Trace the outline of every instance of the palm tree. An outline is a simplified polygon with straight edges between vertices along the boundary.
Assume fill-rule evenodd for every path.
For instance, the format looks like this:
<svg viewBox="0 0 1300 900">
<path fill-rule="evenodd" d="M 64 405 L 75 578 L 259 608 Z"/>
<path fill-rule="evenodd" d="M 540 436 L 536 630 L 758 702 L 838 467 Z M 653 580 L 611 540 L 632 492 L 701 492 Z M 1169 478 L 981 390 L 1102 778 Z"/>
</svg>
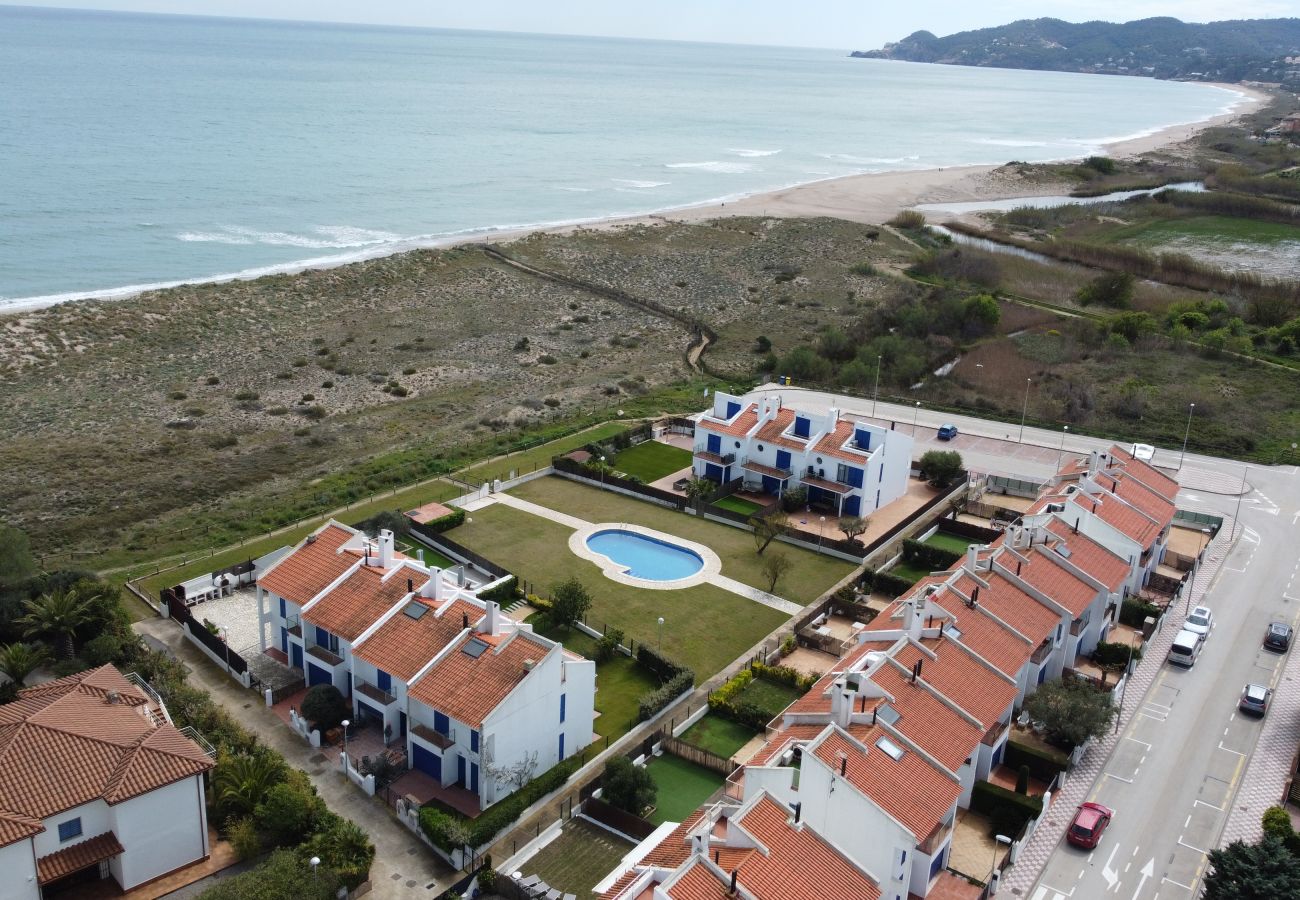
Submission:
<svg viewBox="0 0 1300 900">
<path fill-rule="evenodd" d="M 284 780 L 284 767 L 280 761 L 264 753 L 252 754 L 223 755 L 214 770 L 212 777 L 212 787 L 214 800 L 218 808 L 229 817 L 237 817 L 250 814 L 272 787 Z"/>
<path fill-rule="evenodd" d="M 691 477 L 688 481 L 684 491 L 687 497 L 693 504 L 698 515 L 703 503 L 712 497 L 716 489 L 716 485 L 708 479 L 697 477 Z"/>
<path fill-rule="evenodd" d="M 90 604 L 101 599 L 99 594 L 85 596 L 75 587 L 44 594 L 33 600 L 28 600 L 24 602 L 25 615 L 17 620 L 19 624 L 23 625 L 27 636 L 49 636 L 54 642 L 57 656 L 61 659 L 72 658 L 75 650 L 74 640 L 77 629 L 86 624 L 91 618 Z"/>
<path fill-rule="evenodd" d="M 30 644 L 16 642 L 8 645 L 0 646 L 0 670 L 21 688 L 25 683 L 25 679 L 35 670 L 46 663 L 50 657 L 46 647 L 38 644 Z"/>
</svg>

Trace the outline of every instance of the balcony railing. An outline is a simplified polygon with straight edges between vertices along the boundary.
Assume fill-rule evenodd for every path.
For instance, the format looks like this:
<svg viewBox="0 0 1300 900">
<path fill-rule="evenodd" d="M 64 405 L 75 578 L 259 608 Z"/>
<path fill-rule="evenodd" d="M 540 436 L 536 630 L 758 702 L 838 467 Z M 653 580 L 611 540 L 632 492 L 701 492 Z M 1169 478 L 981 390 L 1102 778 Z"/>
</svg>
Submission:
<svg viewBox="0 0 1300 900">
<path fill-rule="evenodd" d="M 287 631 L 290 635 L 301 638 L 302 634 L 301 620 L 299 615 L 296 614 L 288 617 L 285 621 Z"/>
<path fill-rule="evenodd" d="M 1052 651 L 1053 647 L 1052 641 L 1049 637 L 1037 648 L 1031 657 L 1031 661 L 1036 665 L 1040 665 L 1045 661 Z"/>
<path fill-rule="evenodd" d="M 438 748 L 443 751 L 455 745 L 449 736 L 444 735 L 425 725 L 417 723 L 410 726 L 410 730 L 413 735 Z"/>
<path fill-rule="evenodd" d="M 339 666 L 343 661 L 342 657 L 317 644 L 306 648 L 307 654 L 315 658 L 332 666 Z"/>
<path fill-rule="evenodd" d="M 736 461 L 736 457 L 734 453 L 721 454 L 702 448 L 695 448 L 694 455 L 700 459 L 709 462 L 721 465 L 731 465 Z"/>
<path fill-rule="evenodd" d="M 358 680 L 354 684 L 356 692 L 381 704 L 386 706 L 395 703 L 397 699 L 394 695 L 381 689 L 376 685 L 371 684 L 367 682 Z"/>
<path fill-rule="evenodd" d="M 199 746 L 209 758 L 215 759 L 217 755 L 216 749 L 196 730 L 191 726 L 185 726 L 178 731 Z"/>
</svg>

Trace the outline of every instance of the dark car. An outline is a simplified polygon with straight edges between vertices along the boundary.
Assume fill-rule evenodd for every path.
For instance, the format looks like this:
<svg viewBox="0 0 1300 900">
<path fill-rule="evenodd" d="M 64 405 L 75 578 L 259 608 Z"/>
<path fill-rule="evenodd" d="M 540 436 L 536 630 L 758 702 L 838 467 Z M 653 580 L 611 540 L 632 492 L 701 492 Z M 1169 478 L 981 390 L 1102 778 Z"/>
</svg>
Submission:
<svg viewBox="0 0 1300 900">
<path fill-rule="evenodd" d="M 1255 714 L 1261 716 L 1265 716 L 1271 697 L 1272 691 L 1264 685 L 1249 683 L 1244 688 L 1239 704 L 1239 709 L 1243 712 Z"/>
<path fill-rule="evenodd" d="M 946 441 L 955 438 L 958 434 L 958 429 L 955 425 L 946 423 L 939 428 L 937 434 L 938 439 Z"/>
<path fill-rule="evenodd" d="M 1285 652 L 1289 647 L 1292 635 L 1292 628 L 1288 624 L 1276 621 L 1269 624 L 1263 643 L 1264 648 L 1281 652 Z"/>
<path fill-rule="evenodd" d="M 1096 847 L 1104 831 L 1114 815 L 1113 810 L 1100 804 L 1092 802 L 1086 802 L 1080 805 L 1067 831 L 1067 840 L 1073 845 L 1089 849 Z"/>
</svg>

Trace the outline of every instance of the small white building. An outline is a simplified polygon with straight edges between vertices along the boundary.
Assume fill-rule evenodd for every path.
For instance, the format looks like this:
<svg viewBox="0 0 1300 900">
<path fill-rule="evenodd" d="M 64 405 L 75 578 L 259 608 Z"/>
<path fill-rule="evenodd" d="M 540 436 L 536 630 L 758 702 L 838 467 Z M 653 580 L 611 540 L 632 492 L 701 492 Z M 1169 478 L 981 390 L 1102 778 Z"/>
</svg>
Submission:
<svg viewBox="0 0 1300 900">
<path fill-rule="evenodd" d="M 836 407 L 820 415 L 782 407 L 780 396 L 766 397 L 756 403 L 718 391 L 712 408 L 697 419 L 693 466 L 694 475 L 724 484 L 743 478 L 747 488 L 776 497 L 797 486 L 807 490 L 809 504 L 843 516 L 867 516 L 905 494 L 912 462 L 913 437 L 861 421 L 844 418 Z"/>
<path fill-rule="evenodd" d="M 161 702 L 109 665 L 21 691 L 17 700 L 0 707 L 0 900 L 40 900 L 44 891 L 75 882 L 112 878 L 122 890 L 129 890 L 209 857 L 203 776 L 214 764 L 200 747 L 173 727 Z"/>
</svg>

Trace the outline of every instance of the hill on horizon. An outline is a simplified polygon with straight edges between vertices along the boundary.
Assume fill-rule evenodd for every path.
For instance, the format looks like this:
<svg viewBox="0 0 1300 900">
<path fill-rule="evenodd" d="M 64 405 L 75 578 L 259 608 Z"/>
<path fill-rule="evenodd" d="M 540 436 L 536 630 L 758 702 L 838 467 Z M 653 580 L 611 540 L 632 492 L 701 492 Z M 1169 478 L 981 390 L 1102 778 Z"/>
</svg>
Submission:
<svg viewBox="0 0 1300 900">
<path fill-rule="evenodd" d="M 878 50 L 853 52 L 853 57 L 900 60 L 942 64 L 1141 76 L 1169 79 L 1233 82 L 1246 80 L 1300 85 L 1300 18 L 1219 21 L 1210 23 L 1188 23 L 1166 16 L 1119 24 L 1100 21 L 1073 23 L 1053 18 L 1019 20 L 1003 26 L 960 32 L 942 38 L 924 29 Z"/>
</svg>

